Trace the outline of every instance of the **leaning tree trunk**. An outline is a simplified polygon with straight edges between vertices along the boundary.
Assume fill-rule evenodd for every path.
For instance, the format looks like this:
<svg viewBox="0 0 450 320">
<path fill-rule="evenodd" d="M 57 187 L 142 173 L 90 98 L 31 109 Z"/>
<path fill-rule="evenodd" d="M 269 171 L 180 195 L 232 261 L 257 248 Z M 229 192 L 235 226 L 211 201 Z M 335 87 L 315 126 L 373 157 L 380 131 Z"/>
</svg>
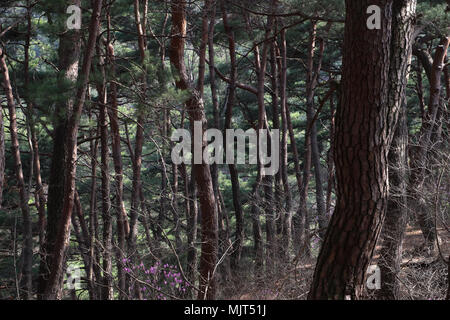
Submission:
<svg viewBox="0 0 450 320">
<path fill-rule="evenodd" d="M 16 114 L 16 109 L 10 80 L 9 71 L 6 62 L 6 55 L 0 47 L 0 71 L 3 75 L 3 83 L 2 83 L 5 93 L 9 112 L 11 143 L 11 152 L 14 162 L 14 169 L 19 191 L 19 196 L 20 206 L 22 214 L 23 236 L 22 268 L 21 273 L 22 277 L 21 282 L 21 287 L 24 292 L 20 295 L 24 298 L 28 300 L 32 298 L 32 262 L 33 254 L 32 231 L 32 226 L 28 203 L 28 193 L 25 187 L 20 151 Z"/>
<path fill-rule="evenodd" d="M 210 168 L 203 158 L 199 164 L 194 162 L 193 167 L 196 184 L 198 189 L 198 193 L 201 215 L 201 226 L 202 240 L 200 264 L 200 284 L 199 288 L 198 299 L 214 299 L 216 291 L 215 278 L 214 272 L 217 259 L 218 242 L 217 225 L 217 212 Z M 190 96 L 186 102 L 186 109 L 190 117 L 191 129 L 192 134 L 194 131 L 195 122 L 201 122 L 201 128 L 202 140 L 200 145 L 202 153 L 207 144 L 204 134 L 206 127 L 206 118 L 204 108 L 203 100 L 198 90 L 191 87 L 188 81 L 188 77 L 184 59 L 184 55 L 186 31 L 186 18 L 185 14 L 186 2 L 183 0 L 173 0 L 171 5 L 172 17 L 172 29 L 171 33 L 172 37 L 170 44 L 170 61 L 174 67 L 177 89 L 190 92 Z"/>
<path fill-rule="evenodd" d="M 337 199 L 336 208 L 329 225 L 318 259 L 308 299 L 344 299 L 348 294 L 353 298 L 361 297 L 366 271 L 370 263 L 385 215 L 388 195 L 388 186 L 387 157 L 390 144 L 389 137 L 393 129 L 389 117 L 399 111 L 388 107 L 388 85 L 391 38 L 392 0 L 382 0 L 377 2 L 383 13 L 380 30 L 368 30 L 366 23 L 366 10 L 372 3 L 367 0 L 347 0 L 343 60 L 342 93 L 341 104 L 336 116 L 335 155 L 337 186 Z"/>
<path fill-rule="evenodd" d="M 390 168 L 389 173 L 390 193 L 388 201 L 386 218 L 383 229 L 383 243 L 380 252 L 381 259 L 379 263 L 382 279 L 381 288 L 377 293 L 378 298 L 393 300 L 398 298 L 399 285 L 398 276 L 400 269 L 402 250 L 402 243 L 407 222 L 407 199 L 406 195 L 407 179 L 407 151 L 408 135 L 406 101 L 406 87 L 409 75 L 409 66 L 411 61 L 416 1 L 396 1 L 393 6 L 391 60 L 389 74 L 389 109 L 400 110 L 398 122 L 393 138 L 388 160 Z"/>
</svg>

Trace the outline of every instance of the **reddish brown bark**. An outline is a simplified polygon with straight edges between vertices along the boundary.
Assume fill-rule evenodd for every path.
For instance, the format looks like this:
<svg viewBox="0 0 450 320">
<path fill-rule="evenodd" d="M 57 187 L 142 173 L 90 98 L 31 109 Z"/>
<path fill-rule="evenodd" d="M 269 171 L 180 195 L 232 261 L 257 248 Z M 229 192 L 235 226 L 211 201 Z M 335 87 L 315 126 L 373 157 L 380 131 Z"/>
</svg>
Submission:
<svg viewBox="0 0 450 320">
<path fill-rule="evenodd" d="M 214 271 L 217 259 L 217 214 L 214 193 L 209 165 L 202 160 L 202 164 L 193 164 L 194 175 L 198 190 L 202 222 L 202 243 L 200 263 L 200 291 L 198 297 L 200 299 L 214 299 L 216 288 Z M 177 89 L 190 92 L 190 96 L 186 103 L 186 109 L 189 115 L 191 124 L 191 131 L 193 134 L 194 128 L 194 122 L 199 120 L 202 124 L 202 135 L 206 128 L 206 120 L 204 109 L 203 101 L 200 93 L 189 85 L 184 58 L 186 27 L 186 18 L 185 14 L 186 2 L 183 0 L 173 0 L 171 5 L 172 19 L 172 29 L 171 33 L 172 37 L 170 45 L 170 61 L 174 67 Z M 203 136 L 202 141 L 202 151 L 206 146 L 206 142 Z"/>
<path fill-rule="evenodd" d="M 67 96 L 64 102 L 57 103 L 55 107 L 53 125 L 53 147 L 48 183 L 47 217 L 45 240 L 39 272 L 38 295 L 42 299 L 45 292 L 50 274 L 50 270 L 53 263 L 54 250 L 62 213 L 63 201 L 65 192 L 64 188 L 65 164 L 67 153 L 65 145 L 68 118 L 73 109 L 75 92 L 71 88 L 70 92 L 66 92 Z M 81 47 L 81 35 L 80 30 L 75 29 L 71 30 L 66 30 L 59 36 L 58 59 L 58 67 L 59 71 L 57 76 L 60 83 L 69 83 L 73 85 L 77 82 Z M 80 6 L 81 0 L 72 0 L 70 4 Z M 62 8 L 60 14 L 65 14 Z M 64 89 L 62 84 L 60 89 Z"/>
<path fill-rule="evenodd" d="M 82 80 L 80 86 L 78 87 L 74 107 L 67 126 L 67 134 L 65 144 L 68 151 L 65 166 L 64 192 L 62 212 L 53 253 L 53 261 L 50 270 L 50 275 L 45 292 L 45 299 L 56 299 L 59 289 L 64 257 L 70 236 L 70 224 L 74 201 L 77 148 L 77 137 L 79 122 L 85 100 L 92 60 L 95 50 L 96 41 L 99 25 L 102 4 L 101 0 L 94 1 L 93 11 L 89 28 L 89 37 L 81 70 Z"/>
<path fill-rule="evenodd" d="M 23 247 L 22 258 L 23 258 L 21 274 L 21 287 L 23 291 L 21 294 L 24 299 L 31 299 L 32 295 L 32 258 L 33 254 L 32 229 L 30 213 L 28 205 L 28 191 L 26 190 L 23 173 L 22 166 L 18 134 L 16 111 L 15 103 L 10 79 L 8 67 L 6 63 L 6 55 L 0 47 L 0 70 L 3 75 L 3 80 L 2 85 L 6 96 L 9 113 L 10 130 L 11 140 L 11 152 L 14 162 L 14 170 L 17 181 L 17 185 L 19 193 L 20 206 L 22 214 L 23 236 Z"/>
</svg>

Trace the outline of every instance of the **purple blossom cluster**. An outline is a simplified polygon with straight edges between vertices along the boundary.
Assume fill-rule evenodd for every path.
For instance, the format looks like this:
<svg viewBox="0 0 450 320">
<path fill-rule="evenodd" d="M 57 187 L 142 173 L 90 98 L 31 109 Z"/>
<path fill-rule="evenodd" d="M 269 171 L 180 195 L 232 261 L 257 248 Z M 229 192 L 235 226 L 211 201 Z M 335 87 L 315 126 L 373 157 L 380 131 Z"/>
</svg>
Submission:
<svg viewBox="0 0 450 320">
<path fill-rule="evenodd" d="M 158 260 L 153 266 L 147 268 L 142 261 L 138 264 L 132 264 L 130 260 L 125 258 L 122 261 L 125 267 L 122 269 L 128 274 L 132 275 L 132 278 L 139 279 L 138 284 L 140 288 L 141 294 L 144 300 L 167 300 L 173 297 L 181 298 L 189 287 L 189 283 L 183 280 L 181 273 L 175 265 L 163 264 Z"/>
</svg>

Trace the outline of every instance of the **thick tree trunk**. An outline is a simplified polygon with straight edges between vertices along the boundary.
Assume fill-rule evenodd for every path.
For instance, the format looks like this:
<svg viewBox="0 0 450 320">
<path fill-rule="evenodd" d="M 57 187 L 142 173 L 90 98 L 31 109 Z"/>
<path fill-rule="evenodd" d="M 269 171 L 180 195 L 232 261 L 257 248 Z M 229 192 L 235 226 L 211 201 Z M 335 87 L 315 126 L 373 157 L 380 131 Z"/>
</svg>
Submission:
<svg viewBox="0 0 450 320">
<path fill-rule="evenodd" d="M 101 0 L 94 1 L 93 11 L 89 28 L 89 37 L 81 70 L 82 80 L 77 91 L 74 107 L 67 125 L 67 134 L 65 143 L 65 147 L 67 151 L 67 157 L 64 167 L 64 191 L 62 211 L 55 243 L 54 251 L 52 249 L 53 259 L 50 271 L 50 275 L 45 292 L 45 299 L 54 299 L 58 298 L 58 292 L 60 289 L 60 282 L 65 252 L 67 248 L 70 236 L 70 224 L 74 201 L 75 184 L 77 149 L 77 137 L 79 121 L 84 103 L 88 84 L 92 60 L 95 50 L 96 40 L 98 32 L 102 4 Z"/>
<path fill-rule="evenodd" d="M 208 164 L 202 159 L 201 163 L 193 165 L 195 180 L 197 185 L 200 205 L 202 230 L 202 243 L 200 263 L 200 281 L 198 299 L 214 299 L 216 291 L 214 271 L 217 259 L 217 248 L 218 244 L 217 225 L 217 213 L 210 169 Z M 190 91 L 190 96 L 186 103 L 186 109 L 189 115 L 191 124 L 191 133 L 194 133 L 194 122 L 201 122 L 202 128 L 201 132 L 202 136 L 201 147 L 202 153 L 207 144 L 203 134 L 206 129 L 206 119 L 204 109 L 203 101 L 199 92 L 191 87 L 188 82 L 188 78 L 184 58 L 184 54 L 186 30 L 186 21 L 185 12 L 186 2 L 183 0 L 173 0 L 171 5 L 172 15 L 172 29 L 171 33 L 172 37 L 170 45 L 170 60 L 174 67 L 177 90 Z"/>
<path fill-rule="evenodd" d="M 371 2 L 366 0 L 346 0 L 346 19 L 344 41 L 342 90 L 342 101 L 336 116 L 335 156 L 337 183 L 337 201 L 336 208 L 329 225 L 318 259 L 308 299 L 343 299 L 348 295 L 353 298 L 358 298 L 362 295 L 366 271 L 370 263 L 386 212 L 388 189 L 387 157 L 393 128 L 389 120 L 399 110 L 390 110 L 388 103 L 388 86 L 391 39 L 392 0 L 382 0 L 377 2 L 383 13 L 380 30 L 368 30 L 366 23 L 366 11 Z"/>
<path fill-rule="evenodd" d="M 63 103 L 57 103 L 54 115 L 53 128 L 53 147 L 48 185 L 47 214 L 47 218 L 46 233 L 43 253 L 43 260 L 41 261 L 38 288 L 38 295 L 42 298 L 45 291 L 50 274 L 50 269 L 53 263 L 54 248 L 62 214 L 63 200 L 65 192 L 64 188 L 65 166 L 67 151 L 65 147 L 65 143 L 67 132 L 67 124 L 69 116 L 72 111 L 74 102 L 73 94 L 71 91 L 67 96 L 67 100 Z M 78 76 L 78 71 L 81 47 L 80 32 L 79 30 L 74 29 L 63 32 L 59 39 L 58 57 L 59 61 L 58 69 L 60 70 L 58 74 L 59 83 L 63 83 L 68 82 L 72 84 L 76 83 Z M 73 0 L 69 3 L 80 7 L 81 0 Z M 62 12 L 59 14 L 66 14 Z"/>
<path fill-rule="evenodd" d="M 22 215 L 23 235 L 23 239 L 21 281 L 21 296 L 27 300 L 31 299 L 33 294 L 32 289 L 32 266 L 33 252 L 32 231 L 32 227 L 29 207 L 28 204 L 28 191 L 26 190 L 23 173 L 20 151 L 15 104 L 8 68 L 6 61 L 6 55 L 0 47 L 0 70 L 3 75 L 3 88 L 6 96 L 9 112 L 11 143 L 11 152 L 14 162 L 14 170 L 17 181 L 17 185 L 19 192 L 19 198 Z"/>
</svg>

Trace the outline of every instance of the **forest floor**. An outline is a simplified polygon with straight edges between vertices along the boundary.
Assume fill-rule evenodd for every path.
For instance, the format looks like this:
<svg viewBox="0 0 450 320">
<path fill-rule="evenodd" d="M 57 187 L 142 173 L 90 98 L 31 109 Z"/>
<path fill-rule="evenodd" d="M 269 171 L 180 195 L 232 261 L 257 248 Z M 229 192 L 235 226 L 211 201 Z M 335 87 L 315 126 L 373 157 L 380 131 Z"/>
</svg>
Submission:
<svg viewBox="0 0 450 320">
<path fill-rule="evenodd" d="M 440 254 L 438 251 L 433 255 L 428 254 L 423 248 L 424 242 L 422 234 L 419 228 L 409 224 L 406 230 L 403 247 L 401 270 L 399 274 L 400 290 L 400 299 L 409 300 L 444 300 L 447 288 L 448 265 L 442 260 L 441 256 L 448 260 L 450 256 L 450 233 L 442 227 L 438 229 L 440 241 Z M 303 257 L 283 268 L 279 267 L 273 275 L 268 279 L 240 282 L 239 285 L 233 284 L 233 289 L 229 299 L 249 300 L 254 299 L 268 300 L 287 299 L 303 300 L 307 298 L 307 294 L 312 280 L 316 258 L 309 258 Z M 377 246 L 372 265 L 376 265 L 379 258 L 379 253 L 381 242 Z M 366 299 L 374 299 L 374 292 L 367 292 Z"/>
</svg>

